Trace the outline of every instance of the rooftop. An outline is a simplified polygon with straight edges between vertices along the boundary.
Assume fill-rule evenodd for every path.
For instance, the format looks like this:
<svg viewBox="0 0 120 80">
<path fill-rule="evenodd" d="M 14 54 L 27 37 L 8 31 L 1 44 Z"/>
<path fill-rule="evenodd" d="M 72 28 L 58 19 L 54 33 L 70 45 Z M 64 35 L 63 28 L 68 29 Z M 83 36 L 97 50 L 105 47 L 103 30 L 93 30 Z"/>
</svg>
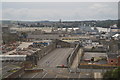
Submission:
<svg viewBox="0 0 120 80">
<path fill-rule="evenodd" d="M 116 59 L 118 58 L 116 57 L 120 55 L 120 54 L 112 53 L 108 53 L 108 58 L 113 59 L 117 58 Z"/>
<path fill-rule="evenodd" d="M 28 48 L 30 44 L 31 46 L 33 44 L 33 42 L 21 42 L 23 43 L 19 45 L 18 48 Z"/>
</svg>

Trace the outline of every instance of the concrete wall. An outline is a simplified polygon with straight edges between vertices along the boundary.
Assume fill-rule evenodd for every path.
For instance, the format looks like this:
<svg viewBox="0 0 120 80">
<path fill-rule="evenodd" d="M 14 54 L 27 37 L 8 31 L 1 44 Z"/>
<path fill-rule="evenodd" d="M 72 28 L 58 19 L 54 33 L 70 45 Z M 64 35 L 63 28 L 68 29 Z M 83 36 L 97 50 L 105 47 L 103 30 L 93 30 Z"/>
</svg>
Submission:
<svg viewBox="0 0 120 80">
<path fill-rule="evenodd" d="M 104 66 L 92 65 L 79 65 L 78 67 L 81 69 L 113 69 L 118 67 L 116 66 Z"/>
<path fill-rule="evenodd" d="M 59 48 L 74 48 L 75 46 L 75 44 L 74 43 L 70 43 L 59 40 L 54 40 L 56 44 L 56 47 Z"/>
<path fill-rule="evenodd" d="M 94 48 L 95 49 L 90 48 L 92 49 L 84 48 L 84 52 L 106 52 L 108 50 L 104 49 Z"/>
<path fill-rule="evenodd" d="M 43 48 L 40 48 L 42 49 L 33 54 L 29 56 L 27 56 L 27 62 L 26 63 L 32 64 L 30 67 L 34 66 L 32 65 L 37 65 L 38 60 L 39 60 L 44 57 L 44 56 L 48 54 L 56 48 L 56 44 L 54 43 L 52 44 L 50 44 L 50 45 Z"/>
<path fill-rule="evenodd" d="M 28 39 L 35 40 L 49 40 L 60 39 L 59 35 L 57 34 L 45 34 L 35 35 L 31 34 L 27 36 Z"/>
<path fill-rule="evenodd" d="M 118 66 L 120 66 L 120 55 L 118 58 Z"/>
<path fill-rule="evenodd" d="M 69 48 L 73 47 L 74 49 L 75 45 L 70 43 L 59 40 L 53 40 L 53 43 L 48 46 L 47 46 L 43 48 L 40 48 L 42 49 L 33 54 L 27 57 L 27 63 L 35 65 L 37 65 L 37 62 L 46 55 L 48 54 L 56 48 L 60 48 L 58 47 L 63 48 L 68 47 Z M 72 54 L 74 57 L 70 58 L 73 59 L 72 60 L 69 62 L 73 62 L 72 61 L 74 59 L 71 58 L 74 58 L 77 52 L 79 47 L 79 45 L 77 45 L 73 53 Z M 32 65 L 31 66 L 32 68 Z"/>
<path fill-rule="evenodd" d="M 74 59 L 76 56 L 80 48 L 80 44 L 76 45 L 76 46 L 71 54 L 69 55 L 67 59 L 67 63 L 69 67 L 71 66 L 74 60 Z"/>
<path fill-rule="evenodd" d="M 43 48 L 41 48 L 41 49 L 37 55 L 40 57 L 38 58 L 41 58 L 46 55 L 48 54 L 56 48 L 56 44 L 54 43 L 52 44 L 50 44 L 50 45 Z"/>
<path fill-rule="evenodd" d="M 119 49 L 118 50 L 118 46 L 119 40 L 111 40 L 109 43 L 109 52 L 113 53 L 117 53 Z"/>
<path fill-rule="evenodd" d="M 113 65 L 117 65 L 117 59 L 108 59 L 108 64 Z"/>
</svg>

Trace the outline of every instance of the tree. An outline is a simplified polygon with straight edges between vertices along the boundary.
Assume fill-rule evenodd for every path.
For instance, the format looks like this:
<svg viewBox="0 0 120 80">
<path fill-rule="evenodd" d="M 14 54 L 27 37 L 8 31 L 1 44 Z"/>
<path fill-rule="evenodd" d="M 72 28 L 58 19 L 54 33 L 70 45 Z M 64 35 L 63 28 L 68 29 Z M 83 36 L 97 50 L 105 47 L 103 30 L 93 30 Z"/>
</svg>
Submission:
<svg viewBox="0 0 120 80">
<path fill-rule="evenodd" d="M 120 67 L 116 68 L 118 69 L 114 69 L 110 71 L 108 71 L 104 74 L 103 79 L 104 80 L 120 80 Z"/>
</svg>

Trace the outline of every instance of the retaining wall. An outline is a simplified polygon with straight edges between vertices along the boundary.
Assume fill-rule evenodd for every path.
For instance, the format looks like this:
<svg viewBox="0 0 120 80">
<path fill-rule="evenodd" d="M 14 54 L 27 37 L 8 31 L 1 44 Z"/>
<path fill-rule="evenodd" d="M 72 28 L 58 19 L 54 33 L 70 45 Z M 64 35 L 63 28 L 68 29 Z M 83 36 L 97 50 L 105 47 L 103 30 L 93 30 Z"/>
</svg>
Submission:
<svg viewBox="0 0 120 80">
<path fill-rule="evenodd" d="M 79 49 L 80 49 L 80 44 L 76 45 L 76 46 L 69 56 L 68 55 L 67 62 L 67 64 L 69 68 L 72 64 L 77 54 Z"/>
</svg>

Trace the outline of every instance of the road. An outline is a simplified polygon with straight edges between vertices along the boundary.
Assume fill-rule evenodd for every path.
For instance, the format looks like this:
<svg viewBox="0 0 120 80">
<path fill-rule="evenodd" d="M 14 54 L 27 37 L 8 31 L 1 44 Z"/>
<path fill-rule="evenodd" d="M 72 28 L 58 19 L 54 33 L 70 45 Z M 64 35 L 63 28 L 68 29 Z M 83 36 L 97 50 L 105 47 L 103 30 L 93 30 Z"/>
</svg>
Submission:
<svg viewBox="0 0 120 80">
<path fill-rule="evenodd" d="M 44 57 L 38 62 L 38 67 L 43 68 L 44 70 L 43 72 L 31 73 L 27 73 L 22 76 L 22 78 L 30 78 L 30 80 L 33 79 L 38 78 L 42 79 L 47 78 L 54 78 L 53 80 L 57 78 L 63 78 L 67 79 L 74 78 L 79 78 L 77 79 L 82 78 L 91 78 L 93 74 L 90 73 L 92 72 L 85 72 L 87 71 L 83 72 L 76 73 L 74 72 L 75 73 L 70 73 L 68 69 L 69 68 L 56 68 L 56 65 L 62 65 L 62 64 L 66 65 L 66 60 L 69 54 L 72 52 L 73 48 L 58 48 L 48 54 Z"/>
<path fill-rule="evenodd" d="M 68 69 L 69 68 L 58 68 L 55 66 L 60 65 L 68 65 L 66 64 L 67 58 L 74 48 L 58 48 L 54 50 L 45 56 L 39 61 L 38 62 L 37 68 L 41 68 L 45 69 L 41 72 L 36 72 L 26 73 L 22 76 L 20 77 L 22 78 L 26 78 L 30 80 L 37 78 L 43 79 L 46 78 L 55 78 L 52 80 L 55 80 L 57 78 L 68 78 L 66 79 L 75 78 L 79 78 L 77 79 L 82 78 L 91 78 L 95 77 L 95 78 L 100 76 L 98 73 L 97 75 L 96 72 L 103 72 L 103 70 L 94 70 L 88 69 L 86 70 L 82 69 L 76 70 L 79 72 L 77 73 L 70 73 Z M 4 65 L 4 69 L 6 69 L 2 71 L 4 71 L 4 74 L 8 68 L 6 70 L 7 65 L 6 64 L 2 64 Z M 76 62 L 75 63 L 75 64 L 79 62 L 78 61 Z M 74 59 L 77 60 L 78 60 L 78 58 Z M 78 53 L 80 51 L 79 49 Z M 92 72 L 93 72 L 92 74 L 91 72 Z M 95 75 L 94 73 L 95 72 Z"/>
<path fill-rule="evenodd" d="M 54 50 L 45 56 L 38 62 L 38 66 L 36 67 L 42 68 L 45 70 L 42 72 L 32 73 L 23 75 L 22 78 L 69 78 L 70 74 L 68 73 L 68 69 L 66 68 L 58 68 L 55 66 L 60 65 L 67 65 L 67 58 L 74 48 L 58 48 Z"/>
<path fill-rule="evenodd" d="M 2 62 L 2 68 L 0 68 L 0 76 L 2 72 L 2 76 L 4 77 L 12 73 L 7 71 L 17 68 L 20 68 L 20 64 L 23 62 Z"/>
<path fill-rule="evenodd" d="M 66 64 L 67 62 L 67 58 L 71 52 L 72 52 L 73 48 L 58 48 L 56 49 L 50 53 L 48 54 L 39 61 L 38 64 L 40 67 L 48 68 L 49 67 L 50 68 L 54 68 L 58 65 L 68 65 Z"/>
<path fill-rule="evenodd" d="M 42 79 L 47 78 L 68 78 L 66 79 L 73 78 L 80 78 L 81 73 L 69 73 L 67 69 L 65 68 L 57 68 L 59 69 L 55 68 L 54 69 L 50 69 L 52 70 L 48 69 L 42 72 L 32 73 L 26 74 L 21 78 L 34 78 L 32 79 L 37 78 L 42 78 L 40 79 L 44 78 Z"/>
</svg>

